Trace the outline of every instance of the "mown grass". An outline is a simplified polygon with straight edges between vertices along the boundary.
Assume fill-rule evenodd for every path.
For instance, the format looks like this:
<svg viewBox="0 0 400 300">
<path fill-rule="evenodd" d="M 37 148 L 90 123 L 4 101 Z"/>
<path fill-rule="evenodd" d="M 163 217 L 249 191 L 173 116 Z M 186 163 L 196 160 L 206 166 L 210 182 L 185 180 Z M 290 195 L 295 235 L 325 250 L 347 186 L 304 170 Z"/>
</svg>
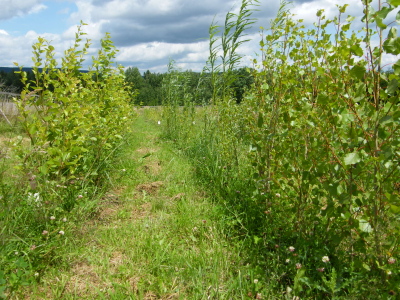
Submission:
<svg viewBox="0 0 400 300">
<path fill-rule="evenodd" d="M 65 249 L 61 250 L 59 263 L 38 276 L 36 284 L 15 294 L 15 299 L 26 297 L 33 299 L 246 299 L 250 296 L 265 299 L 272 299 L 272 295 L 268 295 L 268 288 L 264 286 L 248 263 L 248 251 L 244 246 L 244 242 L 233 238 L 224 228 L 222 209 L 214 202 L 212 196 L 196 176 L 190 161 L 186 158 L 169 142 L 160 138 L 159 111 L 147 110 L 140 113 L 133 126 L 134 130 L 132 136 L 128 139 L 114 171 L 110 178 L 112 188 L 99 201 L 91 216 L 83 223 L 75 222 L 75 228 L 65 234 Z"/>
</svg>

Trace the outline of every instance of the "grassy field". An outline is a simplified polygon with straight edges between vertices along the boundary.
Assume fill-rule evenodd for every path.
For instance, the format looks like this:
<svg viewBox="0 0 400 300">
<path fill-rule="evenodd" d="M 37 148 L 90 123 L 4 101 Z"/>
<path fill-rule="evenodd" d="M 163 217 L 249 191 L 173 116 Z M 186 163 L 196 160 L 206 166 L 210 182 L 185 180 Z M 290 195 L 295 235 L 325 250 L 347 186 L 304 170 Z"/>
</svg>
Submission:
<svg viewBox="0 0 400 300">
<path fill-rule="evenodd" d="M 262 289 L 267 300 L 266 290 L 258 281 L 245 261 L 247 255 L 240 249 L 240 242 L 230 240 L 222 225 L 221 218 L 221 209 L 213 203 L 211 196 L 194 175 L 193 167 L 170 143 L 159 138 L 160 128 L 157 123 L 157 117 L 152 110 L 141 111 L 133 126 L 134 131 L 127 142 L 111 179 L 112 187 L 97 203 L 90 216 L 83 222 L 76 221 L 65 234 L 64 249 L 60 250 L 58 262 L 37 276 L 37 283 L 14 293 L 11 299 L 225 299 L 244 299 L 251 295 L 260 299 Z"/>
</svg>

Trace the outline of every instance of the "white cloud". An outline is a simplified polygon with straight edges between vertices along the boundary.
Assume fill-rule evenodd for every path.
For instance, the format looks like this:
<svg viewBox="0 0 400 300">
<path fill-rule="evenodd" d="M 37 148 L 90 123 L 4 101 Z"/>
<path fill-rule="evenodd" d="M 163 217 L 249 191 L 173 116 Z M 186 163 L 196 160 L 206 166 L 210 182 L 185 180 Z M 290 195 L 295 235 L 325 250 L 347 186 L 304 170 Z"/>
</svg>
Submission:
<svg viewBox="0 0 400 300">
<path fill-rule="evenodd" d="M 327 19 L 332 19 L 338 16 L 339 11 L 337 6 L 342 6 L 346 4 L 350 3 L 346 10 L 345 16 L 349 15 L 358 16 L 362 14 L 363 10 L 361 1 L 335 0 L 313 0 L 315 1 L 306 2 L 295 6 L 291 11 L 298 18 L 304 19 L 305 24 L 311 24 L 317 20 L 316 14 L 318 10 L 323 9 L 325 15 Z"/>
<path fill-rule="evenodd" d="M 90 50 L 91 55 L 95 54 L 99 46 L 99 40 L 104 37 L 105 32 L 110 32 L 112 39 L 119 50 L 116 60 L 127 66 L 138 66 L 142 71 L 147 69 L 152 70 L 165 71 L 169 59 L 173 58 L 180 67 L 186 66 L 196 70 L 201 70 L 208 57 L 208 29 L 213 19 L 222 25 L 227 12 L 232 9 L 237 10 L 241 0 L 204 0 L 200 1 L 183 0 L 67 0 L 75 3 L 77 10 L 69 15 L 69 27 L 66 31 L 51 35 L 44 32 L 35 32 L 21 29 L 17 32 L 26 32 L 15 37 L 9 28 L 0 29 L 0 66 L 9 66 L 14 61 L 23 62 L 26 66 L 31 65 L 31 46 L 39 35 L 47 38 L 56 49 L 58 58 L 62 55 L 64 50 L 73 45 L 77 26 L 72 24 L 79 24 L 81 20 L 89 24 L 81 29 L 88 34 L 83 39 L 89 38 L 93 41 Z M 347 2 L 352 3 L 347 9 L 343 21 L 348 14 L 356 17 L 353 28 L 357 29 L 361 26 L 360 22 L 363 12 L 361 1 L 337 0 L 295 0 L 290 11 L 305 21 L 306 25 L 310 25 L 317 20 L 316 13 L 318 9 L 325 9 L 325 15 L 329 18 L 337 17 L 338 11 L 336 4 L 343 5 Z M 244 55 L 243 64 L 250 65 L 250 59 L 260 52 L 259 46 L 260 36 L 258 32 L 259 25 L 268 28 L 270 18 L 274 17 L 279 5 L 279 0 L 261 0 L 260 11 L 253 13 L 259 20 L 248 33 L 249 41 L 240 48 L 240 53 Z M 0 20 L 37 12 L 46 8 L 41 0 L 0 0 L 0 5 L 5 8 L 0 11 Z M 55 14 L 67 13 L 70 8 L 63 10 L 58 6 Z M 45 2 L 50 8 L 50 3 Z"/>
<path fill-rule="evenodd" d="M 190 44 L 179 44 L 156 42 L 151 43 L 138 45 L 120 48 L 120 51 L 117 58 L 120 61 L 150 61 L 157 60 L 170 57 L 181 54 L 186 55 L 191 62 L 195 61 L 195 56 L 198 60 L 200 58 L 205 59 L 208 57 L 204 57 L 204 53 L 208 46 L 207 42 L 201 42 Z M 191 57 L 187 55 L 192 54 Z"/>
<path fill-rule="evenodd" d="M 22 16 L 26 14 L 31 14 L 36 13 L 42 10 L 46 9 L 46 5 L 42 4 L 40 0 L 0 0 L 0 8 L 1 6 L 0 15 L 0 20 L 10 19 L 16 16 Z"/>
</svg>

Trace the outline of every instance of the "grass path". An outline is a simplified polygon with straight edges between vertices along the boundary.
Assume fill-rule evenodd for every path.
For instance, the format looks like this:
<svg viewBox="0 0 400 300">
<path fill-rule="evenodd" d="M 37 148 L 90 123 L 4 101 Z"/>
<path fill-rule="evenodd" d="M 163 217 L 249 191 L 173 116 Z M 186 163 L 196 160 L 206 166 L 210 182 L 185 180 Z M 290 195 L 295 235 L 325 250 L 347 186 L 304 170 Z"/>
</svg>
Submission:
<svg viewBox="0 0 400 300">
<path fill-rule="evenodd" d="M 121 164 L 116 167 L 116 173 L 112 180 L 114 187 L 102 199 L 95 214 L 71 238 L 75 244 L 63 260 L 68 262 L 67 267 L 61 269 L 53 268 L 44 275 L 40 284 L 32 290 L 28 298 L 33 299 L 235 299 L 248 298 L 246 289 L 236 266 L 241 261 L 239 249 L 228 243 L 219 229 L 218 212 L 195 178 L 191 165 L 167 142 L 159 138 L 160 129 L 155 120 L 147 117 L 142 112 L 135 121 L 133 134 L 121 157 Z M 253 279 L 248 276 L 249 282 Z"/>
</svg>

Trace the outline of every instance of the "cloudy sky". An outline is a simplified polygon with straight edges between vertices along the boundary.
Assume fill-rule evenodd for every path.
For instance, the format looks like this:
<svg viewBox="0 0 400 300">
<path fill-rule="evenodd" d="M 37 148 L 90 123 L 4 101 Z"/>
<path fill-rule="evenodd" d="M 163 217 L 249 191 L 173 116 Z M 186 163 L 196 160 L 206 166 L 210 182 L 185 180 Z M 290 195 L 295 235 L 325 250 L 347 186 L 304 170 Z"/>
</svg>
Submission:
<svg viewBox="0 0 400 300">
<path fill-rule="evenodd" d="M 14 61 L 27 67 L 32 65 L 31 57 L 32 47 L 39 35 L 49 40 L 56 49 L 59 57 L 63 51 L 72 45 L 77 25 L 82 21 L 89 25 L 84 28 L 92 42 L 91 53 L 96 52 L 100 40 L 106 32 L 110 32 L 112 39 L 119 50 L 117 61 L 125 67 L 136 66 L 142 71 L 165 72 L 169 59 L 173 59 L 183 69 L 201 70 L 208 56 L 208 29 L 214 18 L 221 25 L 228 11 L 237 11 L 241 1 L 237 0 L 55 0 L 51 1 L 37 0 L 0 0 L 0 66 L 11 67 Z M 310 25 L 315 21 L 316 10 L 324 8 L 328 18 L 337 14 L 336 4 L 351 3 L 346 13 L 354 16 L 360 21 L 362 14 L 361 0 L 294 0 L 291 5 L 293 13 Z M 252 40 L 240 49 L 245 56 L 244 65 L 259 52 L 260 26 L 268 28 L 269 20 L 276 15 L 279 5 L 279 0 L 260 0 L 259 11 L 253 14 L 259 20 L 248 32 L 248 37 Z"/>
</svg>

